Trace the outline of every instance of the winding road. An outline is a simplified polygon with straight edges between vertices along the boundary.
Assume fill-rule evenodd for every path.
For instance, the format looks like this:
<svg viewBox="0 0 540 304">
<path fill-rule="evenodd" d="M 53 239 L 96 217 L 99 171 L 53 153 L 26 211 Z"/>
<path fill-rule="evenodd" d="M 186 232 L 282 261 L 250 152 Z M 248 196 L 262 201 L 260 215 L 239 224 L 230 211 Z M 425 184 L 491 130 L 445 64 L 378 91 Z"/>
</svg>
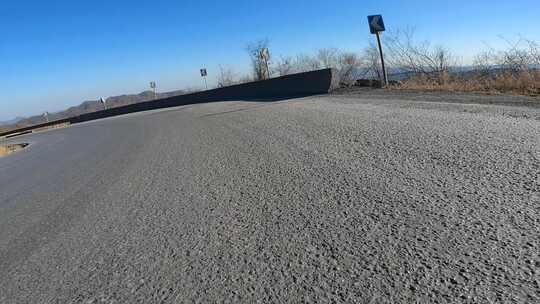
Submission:
<svg viewBox="0 0 540 304">
<path fill-rule="evenodd" d="M 540 106 L 498 105 L 427 100 L 421 95 L 405 98 L 379 96 L 327 95 L 272 102 L 232 101 L 193 105 L 121 116 L 9 139 L 32 144 L 24 150 L 0 159 L 0 303 L 398 303 L 540 303 Z"/>
</svg>

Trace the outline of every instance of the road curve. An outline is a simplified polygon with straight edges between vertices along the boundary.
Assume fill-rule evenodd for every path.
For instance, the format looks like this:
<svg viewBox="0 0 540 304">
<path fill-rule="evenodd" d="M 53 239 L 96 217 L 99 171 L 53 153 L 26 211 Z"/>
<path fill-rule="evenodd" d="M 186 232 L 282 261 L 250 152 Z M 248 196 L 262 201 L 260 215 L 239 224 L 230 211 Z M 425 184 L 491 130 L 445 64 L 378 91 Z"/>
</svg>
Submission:
<svg viewBox="0 0 540 304">
<path fill-rule="evenodd" d="M 0 159 L 0 303 L 126 303 L 301 302 L 392 303 L 401 302 L 540 303 L 540 111 L 538 107 L 462 104 L 389 99 L 336 96 L 331 95 L 274 102 L 226 102 L 194 105 L 112 118 L 12 139 L 32 143 L 27 149 Z"/>
</svg>

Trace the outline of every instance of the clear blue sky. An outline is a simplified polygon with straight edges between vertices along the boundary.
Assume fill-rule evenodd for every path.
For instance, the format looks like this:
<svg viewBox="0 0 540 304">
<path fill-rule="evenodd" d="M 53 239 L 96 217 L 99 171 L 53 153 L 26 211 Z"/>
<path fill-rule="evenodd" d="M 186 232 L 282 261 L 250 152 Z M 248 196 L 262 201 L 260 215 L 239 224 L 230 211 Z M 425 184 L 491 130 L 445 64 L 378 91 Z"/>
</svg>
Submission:
<svg viewBox="0 0 540 304">
<path fill-rule="evenodd" d="M 21 115 L 27 116 L 45 111 L 57 111 L 86 100 L 126 93 L 137 93 L 147 89 L 149 80 L 157 81 L 159 92 L 202 85 L 198 70 L 205 65 L 209 70 L 209 81 L 215 82 L 218 65 L 232 66 L 238 73 L 247 71 L 248 63 L 245 47 L 248 42 L 267 37 L 271 42 L 271 51 L 274 56 L 313 52 L 321 47 L 335 47 L 359 52 L 370 39 L 366 18 L 368 14 L 383 13 L 387 29 L 415 26 L 418 38 L 447 46 L 467 61 L 487 44 L 495 47 L 503 43 L 498 35 L 513 38 L 517 35 L 540 41 L 540 2 L 533 0 L 492 1 L 480 0 L 429 1 L 425 0 L 389 1 L 354 0 L 334 1 L 303 0 L 245 1 L 125 1 L 121 0 L 63 1 L 18 1 L 2 1 L 0 15 L 0 120 L 6 120 Z"/>
</svg>

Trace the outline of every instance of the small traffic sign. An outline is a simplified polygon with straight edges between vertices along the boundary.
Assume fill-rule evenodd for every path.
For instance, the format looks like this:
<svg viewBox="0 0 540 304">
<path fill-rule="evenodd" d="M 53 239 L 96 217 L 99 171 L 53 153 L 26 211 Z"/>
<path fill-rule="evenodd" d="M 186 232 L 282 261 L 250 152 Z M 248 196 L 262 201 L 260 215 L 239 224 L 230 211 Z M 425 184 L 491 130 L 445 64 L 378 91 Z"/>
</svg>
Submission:
<svg viewBox="0 0 540 304">
<path fill-rule="evenodd" d="M 379 32 L 385 31 L 385 28 L 383 20 L 382 15 L 370 15 L 372 16 L 368 16 L 368 21 L 370 29 L 371 34 L 375 34 Z"/>
<path fill-rule="evenodd" d="M 202 77 L 206 77 L 207 75 L 207 71 L 204 67 L 203 69 L 200 69 L 201 78 Z"/>
</svg>

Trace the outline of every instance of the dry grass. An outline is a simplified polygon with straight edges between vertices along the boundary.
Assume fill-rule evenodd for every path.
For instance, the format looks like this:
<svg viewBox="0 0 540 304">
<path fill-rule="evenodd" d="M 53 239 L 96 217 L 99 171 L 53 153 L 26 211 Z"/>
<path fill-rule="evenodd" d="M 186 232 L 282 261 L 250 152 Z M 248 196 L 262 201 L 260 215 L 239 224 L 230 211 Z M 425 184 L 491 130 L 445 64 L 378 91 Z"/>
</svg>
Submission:
<svg viewBox="0 0 540 304">
<path fill-rule="evenodd" d="M 391 86 L 395 89 L 400 89 L 426 91 L 441 91 L 464 92 L 506 93 L 510 93 L 531 96 L 540 96 L 540 70 L 526 70 L 518 72 L 503 72 L 493 76 L 484 76 L 479 74 L 469 77 L 452 76 L 445 72 L 438 77 L 418 76 L 405 81 L 398 85 Z"/>
<path fill-rule="evenodd" d="M 0 145 L 0 157 L 4 156 L 17 151 L 25 148 L 29 144 L 7 144 L 5 145 Z"/>
</svg>

